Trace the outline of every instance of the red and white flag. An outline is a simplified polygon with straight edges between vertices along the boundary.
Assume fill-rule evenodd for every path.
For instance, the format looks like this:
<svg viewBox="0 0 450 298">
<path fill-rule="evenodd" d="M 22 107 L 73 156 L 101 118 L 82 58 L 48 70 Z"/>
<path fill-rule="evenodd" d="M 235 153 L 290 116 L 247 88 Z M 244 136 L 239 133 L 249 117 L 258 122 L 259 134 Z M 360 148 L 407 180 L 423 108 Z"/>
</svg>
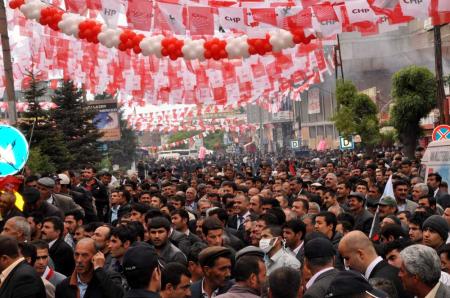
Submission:
<svg viewBox="0 0 450 298">
<path fill-rule="evenodd" d="M 366 0 L 358 0 L 354 1 L 346 1 L 345 3 L 347 14 L 351 25 L 352 24 L 366 22 L 374 22 L 378 19 L 377 18 L 374 12 L 367 2 Z"/>
<path fill-rule="evenodd" d="M 157 3 L 155 11 L 155 19 L 154 28 L 163 31 L 170 31 L 176 34 L 185 35 L 185 28 L 183 20 L 183 6 L 179 5 L 162 3 Z"/>
<path fill-rule="evenodd" d="M 214 15 L 211 7 L 198 7 L 188 6 L 188 26 L 191 35 L 195 36 L 196 35 L 214 35 Z"/>
<path fill-rule="evenodd" d="M 245 15 L 244 14 L 245 9 L 238 7 L 223 7 L 225 8 L 220 8 L 218 9 L 219 19 L 219 23 L 222 27 L 224 29 L 234 29 L 242 31 L 246 31 Z"/>
<path fill-rule="evenodd" d="M 404 16 L 412 16 L 418 18 L 428 18 L 428 11 L 430 4 L 430 0 L 421 0 L 419 1 L 414 0 L 410 1 L 400 1 L 400 5 Z"/>
<path fill-rule="evenodd" d="M 101 15 L 108 27 L 112 28 L 116 28 L 118 23 L 119 13 L 121 9 L 121 3 L 117 1 L 113 0 L 101 0 Z"/>
<path fill-rule="evenodd" d="M 129 0 L 128 3 L 127 13 L 126 14 L 128 23 L 131 28 L 144 31 L 150 31 L 151 25 L 151 21 L 153 13 L 153 9 L 152 2 L 148 0 Z"/>
</svg>

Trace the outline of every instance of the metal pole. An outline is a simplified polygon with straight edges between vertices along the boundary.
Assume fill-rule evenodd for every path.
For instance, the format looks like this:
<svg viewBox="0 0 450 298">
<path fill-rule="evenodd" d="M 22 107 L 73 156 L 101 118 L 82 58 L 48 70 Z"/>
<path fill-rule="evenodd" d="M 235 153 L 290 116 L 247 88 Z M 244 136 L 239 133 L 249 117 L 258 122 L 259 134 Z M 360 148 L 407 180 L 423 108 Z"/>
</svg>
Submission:
<svg viewBox="0 0 450 298">
<path fill-rule="evenodd" d="M 6 91 L 8 102 L 8 116 L 10 125 L 15 125 L 17 121 L 16 108 L 16 104 L 14 86 L 14 82 L 12 65 L 10 49 L 9 38 L 7 26 L 7 21 L 6 12 L 5 8 L 4 1 L 0 1 L 0 27 L 1 43 L 3 51 L 3 58 L 4 70 L 6 81 Z"/>
<path fill-rule="evenodd" d="M 439 122 L 442 124 L 450 124 L 449 113 L 449 107 L 445 95 L 443 76 L 442 57 L 441 34 L 440 25 L 436 25 L 433 29 L 434 33 L 434 39 L 435 61 L 435 70 L 437 86 L 437 90 L 436 94 L 437 100 L 437 106 L 440 112 L 440 117 Z"/>
</svg>

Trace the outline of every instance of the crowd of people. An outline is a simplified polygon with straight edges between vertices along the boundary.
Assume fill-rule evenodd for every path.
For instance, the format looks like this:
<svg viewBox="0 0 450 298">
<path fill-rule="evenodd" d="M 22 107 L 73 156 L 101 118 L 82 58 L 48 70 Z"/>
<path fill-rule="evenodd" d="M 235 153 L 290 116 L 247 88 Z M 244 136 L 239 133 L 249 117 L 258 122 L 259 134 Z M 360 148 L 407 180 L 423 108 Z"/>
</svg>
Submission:
<svg viewBox="0 0 450 298">
<path fill-rule="evenodd" d="M 125 176 L 104 171 L 99 172 L 91 165 L 83 166 L 80 171 L 68 170 L 55 175 L 15 177 L 0 183 L 3 189 L 0 198 L 0 297 L 113 298 L 131 297 L 194 298 L 270 297 L 274 298 L 315 297 L 342 297 L 439 298 L 450 297 L 450 198 L 446 183 L 438 173 L 429 173 L 425 182 L 421 162 L 423 148 L 417 148 L 415 159 L 408 159 L 398 151 L 387 151 L 371 157 L 351 152 L 345 154 L 332 152 L 308 158 L 242 157 L 211 156 L 202 161 L 152 160 L 138 165 L 138 171 Z M 24 206 L 17 206 L 18 197 L 24 198 Z M 383 192 L 391 186 L 394 194 Z"/>
</svg>

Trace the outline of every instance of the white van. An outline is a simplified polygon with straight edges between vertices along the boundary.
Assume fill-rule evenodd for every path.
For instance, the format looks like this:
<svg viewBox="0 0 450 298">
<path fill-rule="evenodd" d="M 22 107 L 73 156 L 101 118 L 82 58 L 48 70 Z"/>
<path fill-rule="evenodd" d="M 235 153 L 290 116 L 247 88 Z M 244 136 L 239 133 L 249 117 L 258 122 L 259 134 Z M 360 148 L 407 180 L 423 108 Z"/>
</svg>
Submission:
<svg viewBox="0 0 450 298">
<path fill-rule="evenodd" d="M 442 181 L 447 181 L 445 182 L 450 183 L 450 140 L 440 140 L 438 141 L 434 141 L 429 144 L 426 150 L 422 159 L 422 164 L 425 165 L 425 181 L 427 181 L 428 174 L 438 172 L 442 177 Z"/>
</svg>

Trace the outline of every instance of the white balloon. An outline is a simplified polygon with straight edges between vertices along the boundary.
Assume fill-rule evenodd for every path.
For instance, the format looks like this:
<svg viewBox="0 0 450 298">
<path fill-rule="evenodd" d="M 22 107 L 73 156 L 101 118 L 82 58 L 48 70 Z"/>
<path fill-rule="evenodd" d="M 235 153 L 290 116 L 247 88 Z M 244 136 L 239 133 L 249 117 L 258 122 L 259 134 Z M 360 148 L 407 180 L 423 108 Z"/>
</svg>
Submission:
<svg viewBox="0 0 450 298">
<path fill-rule="evenodd" d="M 122 30 L 109 28 L 105 26 L 102 26 L 102 31 L 99 33 L 98 38 L 99 42 L 103 45 L 109 48 L 116 47 L 119 45 L 120 41 L 120 35 L 122 34 Z"/>
<path fill-rule="evenodd" d="M 295 45 L 293 41 L 293 36 L 289 31 L 283 30 L 276 30 L 278 31 L 274 31 L 270 32 L 270 37 L 269 41 L 272 46 L 272 51 L 275 52 L 279 52 L 283 49 L 290 48 L 294 46 Z"/>
<path fill-rule="evenodd" d="M 190 60 L 196 59 L 200 60 L 204 60 L 204 46 L 205 40 L 201 39 L 195 40 L 186 39 L 188 40 L 185 40 L 182 49 L 183 54 L 185 59 Z"/>
<path fill-rule="evenodd" d="M 32 1 L 27 1 L 25 4 L 20 7 L 20 11 L 24 14 L 27 19 L 33 19 L 39 21 L 41 12 L 42 9 L 47 6 L 46 4 L 40 1 L 36 0 L 30 0 Z"/>
<path fill-rule="evenodd" d="M 162 47 L 161 42 L 165 36 L 161 35 L 154 35 L 156 36 L 146 37 L 141 41 L 139 45 L 141 49 L 144 56 L 148 56 L 152 54 L 155 55 L 160 58 L 162 57 L 161 51 Z"/>
<path fill-rule="evenodd" d="M 242 36 L 235 38 L 231 38 L 227 40 L 227 44 L 225 48 L 228 54 L 229 59 L 230 58 L 239 58 L 241 57 L 248 58 L 250 55 L 248 51 L 249 47 L 247 41 L 247 36 Z"/>
<path fill-rule="evenodd" d="M 58 26 L 62 32 L 68 35 L 72 35 L 76 37 L 78 36 L 79 28 L 79 24 L 86 19 L 76 14 L 68 13 L 64 13 L 62 19 L 58 24 Z"/>
</svg>

